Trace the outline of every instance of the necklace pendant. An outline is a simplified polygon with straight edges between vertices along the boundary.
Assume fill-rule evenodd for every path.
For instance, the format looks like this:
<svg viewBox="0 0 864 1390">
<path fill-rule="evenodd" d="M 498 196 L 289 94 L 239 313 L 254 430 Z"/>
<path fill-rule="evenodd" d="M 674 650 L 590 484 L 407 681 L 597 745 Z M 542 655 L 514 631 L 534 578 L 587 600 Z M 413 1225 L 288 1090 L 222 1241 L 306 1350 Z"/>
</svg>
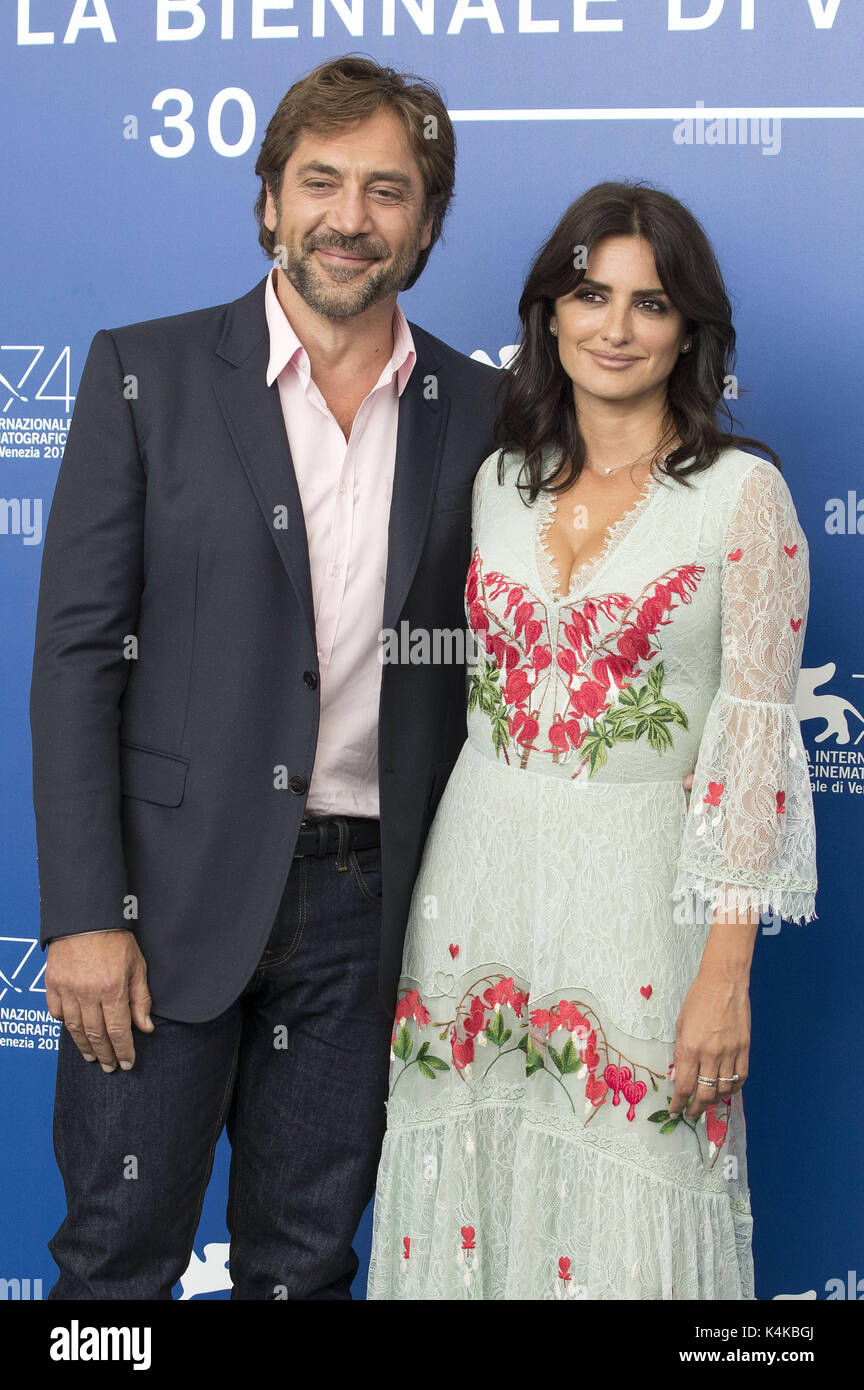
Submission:
<svg viewBox="0 0 864 1390">
<path fill-rule="evenodd" d="M 604 467 L 604 471 L 606 475 L 609 475 L 613 471 L 612 467 Z"/>
</svg>

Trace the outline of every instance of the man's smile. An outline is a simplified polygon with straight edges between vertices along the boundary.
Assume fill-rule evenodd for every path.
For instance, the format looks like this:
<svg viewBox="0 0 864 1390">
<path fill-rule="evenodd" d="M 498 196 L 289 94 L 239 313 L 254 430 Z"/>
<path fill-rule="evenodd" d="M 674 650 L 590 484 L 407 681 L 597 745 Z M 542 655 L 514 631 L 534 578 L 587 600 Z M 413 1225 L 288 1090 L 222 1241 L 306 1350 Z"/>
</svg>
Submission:
<svg viewBox="0 0 864 1390">
<path fill-rule="evenodd" d="M 328 247 L 316 247 L 314 249 L 320 258 L 327 264 L 335 266 L 355 266 L 360 267 L 373 264 L 378 258 L 363 256 L 336 248 Z"/>
</svg>

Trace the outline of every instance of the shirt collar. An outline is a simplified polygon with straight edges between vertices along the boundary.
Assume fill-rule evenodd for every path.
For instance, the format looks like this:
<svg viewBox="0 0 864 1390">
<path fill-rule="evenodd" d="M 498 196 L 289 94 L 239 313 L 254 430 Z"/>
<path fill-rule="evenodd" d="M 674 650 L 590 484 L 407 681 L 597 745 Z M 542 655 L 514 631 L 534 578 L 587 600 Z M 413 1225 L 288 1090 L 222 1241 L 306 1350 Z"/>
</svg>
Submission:
<svg viewBox="0 0 864 1390">
<path fill-rule="evenodd" d="M 270 352 L 266 378 L 268 388 L 290 363 L 303 383 L 304 389 L 308 386 L 311 374 L 308 356 L 279 301 L 274 284 L 274 277 L 278 272 L 275 265 L 268 274 L 265 292 L 265 309 L 270 341 Z M 409 325 L 397 301 L 393 316 L 393 352 L 373 390 L 390 382 L 395 374 L 397 382 L 397 394 L 401 396 L 416 361 L 416 351 Z"/>
</svg>

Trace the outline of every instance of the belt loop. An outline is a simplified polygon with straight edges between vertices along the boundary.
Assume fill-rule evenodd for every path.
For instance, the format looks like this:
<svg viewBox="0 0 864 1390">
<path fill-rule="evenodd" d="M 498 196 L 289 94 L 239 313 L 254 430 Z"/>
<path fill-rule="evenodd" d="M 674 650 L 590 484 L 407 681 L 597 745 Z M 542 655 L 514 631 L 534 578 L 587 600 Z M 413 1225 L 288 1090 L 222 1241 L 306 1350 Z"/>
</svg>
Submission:
<svg viewBox="0 0 864 1390">
<path fill-rule="evenodd" d="M 316 853 L 317 857 L 323 857 L 327 852 L 327 819 L 322 817 L 316 824 L 318 843 Z"/>
<path fill-rule="evenodd" d="M 304 853 L 298 850 L 297 847 L 304 832 L 308 827 L 308 820 L 302 819 L 300 825 L 298 832 L 297 841 L 295 844 L 295 852 L 294 857 L 295 859 L 305 857 Z"/>
<path fill-rule="evenodd" d="M 337 816 L 334 820 L 337 828 L 338 836 L 336 867 L 339 872 L 348 870 L 347 856 L 349 841 L 349 827 L 346 818 Z"/>
</svg>

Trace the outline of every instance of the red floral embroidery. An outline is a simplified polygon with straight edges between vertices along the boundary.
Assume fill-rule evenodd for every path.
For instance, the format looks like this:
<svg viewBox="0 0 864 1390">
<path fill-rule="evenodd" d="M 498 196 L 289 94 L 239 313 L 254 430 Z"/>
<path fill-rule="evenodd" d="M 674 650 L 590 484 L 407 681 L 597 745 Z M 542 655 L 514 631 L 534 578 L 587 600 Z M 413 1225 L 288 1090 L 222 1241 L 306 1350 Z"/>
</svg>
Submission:
<svg viewBox="0 0 864 1390">
<path fill-rule="evenodd" d="M 454 1066 L 461 1072 L 475 1060 L 474 1041 L 481 1032 L 500 1048 L 507 1039 L 503 1039 L 504 1030 L 500 1020 L 487 1022 L 486 1014 L 491 1011 L 494 1019 L 502 1004 L 507 1004 L 520 1019 L 529 999 L 528 993 L 517 990 L 512 976 L 500 978 L 484 990 L 481 998 L 479 991 L 468 996 L 469 1002 L 463 999 L 451 1035 L 451 1049 Z"/>
<path fill-rule="evenodd" d="M 786 807 L 785 803 L 786 797 L 785 791 L 779 790 L 776 793 L 776 808 L 779 815 L 785 813 Z"/>
<path fill-rule="evenodd" d="M 476 1036 L 483 1028 L 485 1024 L 485 1011 L 483 1002 L 478 996 L 474 996 L 471 1001 L 469 1014 L 463 1023 L 465 1033 L 469 1036 Z"/>
<path fill-rule="evenodd" d="M 571 1032 L 576 1031 L 587 1035 L 590 1027 L 588 1021 L 576 1006 L 565 1000 L 561 1000 L 557 1008 L 547 1010 L 543 1009 L 537 1009 L 530 1014 L 530 1021 L 536 1028 L 545 1029 L 548 1037 L 558 1028 L 562 1027 Z M 597 1034 L 593 1034 L 595 1043 Z"/>
<path fill-rule="evenodd" d="M 635 1115 L 635 1106 L 641 1102 L 647 1093 L 647 1087 L 646 1082 L 627 1079 L 621 1087 L 621 1094 L 628 1103 L 627 1120 L 633 1122 Z"/>
<path fill-rule="evenodd" d="M 592 1105 L 597 1106 L 602 1105 L 605 1101 L 608 1089 L 607 1083 L 602 1078 L 598 1079 L 593 1072 L 590 1073 L 587 1081 L 585 1090 L 586 1098 Z"/>
<path fill-rule="evenodd" d="M 457 1006 L 454 1017 L 432 1023 L 442 1043 L 449 1039 L 452 1068 L 462 1084 L 469 1084 L 471 1065 L 483 1054 L 482 1074 L 484 1078 L 502 1057 L 522 1051 L 527 1082 L 541 1073 L 564 1093 L 575 1117 L 574 1082 L 583 1084 L 587 1126 L 612 1094 L 613 1107 L 626 1103 L 626 1120 L 632 1124 L 642 1103 L 667 1077 L 636 1057 L 627 1057 L 607 1042 L 600 1020 L 594 1018 L 589 1004 L 563 998 L 551 1006 L 528 1010 L 529 992 L 516 986 L 515 976 L 489 975 L 475 979 Z M 431 1019 L 416 990 L 406 990 L 397 1007 L 398 1037 L 393 1045 L 394 1075 L 390 1095 L 413 1066 L 430 1083 L 451 1069 L 449 1064 L 431 1050 L 432 1042 L 413 1038 L 408 1023 L 412 1020 L 421 1031 Z M 717 1106 L 707 1107 L 705 1125 L 711 1152 L 704 1154 L 700 1126 L 681 1113 L 673 1119 L 665 1107 L 643 1117 L 659 1126 L 660 1135 L 674 1134 L 680 1125 L 691 1131 L 703 1162 L 713 1167 L 729 1134 L 731 1097 L 723 1100 L 728 1112 L 719 1119 Z M 475 1236 L 471 1227 L 462 1228 L 461 1259 L 472 1260 Z M 559 1030 L 569 1035 L 562 1047 L 553 1044 L 553 1034 Z M 651 997 L 653 986 L 640 986 L 643 997 Z M 668 1063 L 668 1078 L 674 1075 L 674 1062 Z"/>
<path fill-rule="evenodd" d="M 647 1082 L 636 1080 L 630 1066 L 608 1062 L 600 1079 L 595 1073 L 601 1061 L 597 1030 L 577 1005 L 562 999 L 557 1006 L 550 1009 L 535 1009 L 529 1017 L 534 1028 L 549 1038 L 560 1027 L 580 1037 L 579 1050 L 570 1042 L 560 1053 L 546 1044 L 554 1072 L 535 1051 L 525 1050 L 528 1076 L 544 1069 L 563 1082 L 564 1076 L 577 1070 L 581 1076 L 586 1071 L 585 1098 L 595 1110 L 606 1101 L 608 1091 L 612 1089 L 614 1105 L 618 1105 L 622 1096 L 628 1104 L 627 1118 L 631 1122 L 635 1117 L 635 1108 L 647 1095 Z M 655 1090 L 657 1082 L 650 1071 L 645 1069 Z M 608 1057 L 606 1041 L 602 1045 Z"/>
<path fill-rule="evenodd" d="M 456 1258 L 458 1264 L 464 1266 L 462 1281 L 465 1287 L 471 1289 L 477 1265 L 477 1258 L 475 1252 L 475 1230 L 473 1226 L 461 1226 L 461 1233 L 462 1240 L 457 1252 Z"/>
<path fill-rule="evenodd" d="M 567 1283 L 571 1278 L 570 1270 L 571 1268 L 571 1259 L 568 1257 L 560 1257 L 558 1263 L 558 1278 Z"/>
<path fill-rule="evenodd" d="M 728 1128 L 728 1117 L 722 1121 L 717 1118 L 717 1105 L 714 1104 L 706 1108 L 706 1130 L 709 1141 L 719 1149 L 726 1137 Z M 727 1099 L 727 1104 L 732 1103 Z"/>
<path fill-rule="evenodd" d="M 430 1016 L 420 1000 L 418 990 L 406 992 L 398 1002 L 394 1018 L 394 1024 L 391 1042 L 395 1039 L 399 1025 L 406 1019 L 412 1018 L 416 1021 L 419 1028 L 423 1028 L 428 1025 Z"/>
<path fill-rule="evenodd" d="M 407 1071 L 416 1066 L 421 1076 L 434 1083 L 440 1073 L 449 1071 L 449 1064 L 431 1051 L 432 1040 L 428 1039 L 422 1042 L 412 1037 L 408 1020 L 413 1020 L 421 1032 L 430 1022 L 429 1012 L 422 1003 L 417 990 L 407 990 L 398 1001 L 394 1017 L 394 1026 L 391 1041 L 391 1059 L 393 1063 L 401 1062 L 402 1066 L 391 1087 L 390 1095 Z M 415 1052 L 415 1040 L 418 1044 Z"/>
<path fill-rule="evenodd" d="M 728 1137 L 731 1120 L 731 1097 L 724 1097 L 722 1103 L 727 1108 L 725 1119 L 721 1120 L 717 1119 L 717 1109 L 720 1101 L 708 1106 L 704 1112 L 707 1137 L 713 1153 L 709 1150 L 710 1168 L 716 1163 L 720 1149 Z M 683 1125 L 693 1133 L 702 1157 L 702 1149 L 698 1131 L 698 1124 L 686 1119 L 683 1111 L 674 1119 L 670 1118 L 668 1109 L 661 1109 L 648 1116 L 649 1122 L 659 1124 L 661 1135 L 676 1132 L 679 1125 Z M 670 1095 L 667 1102 L 672 1100 Z"/>
<path fill-rule="evenodd" d="M 451 1037 L 451 1051 L 454 1065 L 460 1072 L 474 1061 L 474 1042 L 472 1037 L 464 1041 L 460 1041 L 454 1027 Z"/>
<path fill-rule="evenodd" d="M 474 1038 L 485 1028 L 485 1008 L 481 998 L 475 994 L 471 1001 L 467 1015 L 461 1019 L 462 1037 L 455 1025 L 451 1035 L 451 1047 L 454 1065 L 459 1070 L 464 1070 L 474 1059 Z"/>
<path fill-rule="evenodd" d="M 605 1069 L 603 1075 L 607 1084 L 613 1092 L 613 1106 L 618 1106 L 620 1102 L 620 1096 L 624 1083 L 630 1079 L 632 1075 L 630 1068 L 625 1066 L 619 1068 L 616 1064 L 609 1064 Z"/>
<path fill-rule="evenodd" d="M 597 1036 L 596 1031 L 592 1029 L 588 1036 L 583 1057 L 585 1064 L 589 1068 L 589 1073 L 593 1073 L 599 1064 L 600 1056 L 596 1049 Z"/>
<path fill-rule="evenodd" d="M 485 990 L 483 995 L 487 1008 L 493 1009 L 498 1005 L 508 1003 L 520 1019 L 529 998 L 528 994 L 516 990 L 513 977 L 508 977 L 500 980 L 496 985 Z"/>
<path fill-rule="evenodd" d="M 466 584 L 466 607 L 469 623 L 487 657 L 487 664 L 473 675 L 468 709 L 478 707 L 491 718 L 494 747 L 509 762 L 507 747 L 511 741 L 518 749 L 522 768 L 533 751 L 558 757 L 582 749 L 584 757 L 574 777 L 589 763 L 589 776 L 606 757 L 605 749 L 622 739 L 632 740 L 633 732 L 619 721 L 630 712 L 617 707 L 614 718 L 602 725 L 603 716 L 620 702 L 619 693 L 633 689 L 631 683 L 662 649 L 658 634 L 680 602 L 689 604 L 705 567 L 685 564 L 650 582 L 636 599 L 620 592 L 591 598 L 562 607 L 558 643 L 553 656 L 546 606 L 522 585 L 495 571 L 484 574 L 479 550 L 475 548 Z M 682 727 L 688 727 L 683 711 L 662 695 L 663 662 L 652 667 L 649 708 L 643 703 L 635 717 L 640 736 L 654 739 L 659 752 L 672 741 L 666 728 L 671 718 Z M 551 693 L 553 709 L 547 721 L 548 746 L 538 746 L 541 707 Z M 647 733 L 654 715 L 664 730 Z M 601 617 L 609 630 L 601 634 Z"/>
</svg>

